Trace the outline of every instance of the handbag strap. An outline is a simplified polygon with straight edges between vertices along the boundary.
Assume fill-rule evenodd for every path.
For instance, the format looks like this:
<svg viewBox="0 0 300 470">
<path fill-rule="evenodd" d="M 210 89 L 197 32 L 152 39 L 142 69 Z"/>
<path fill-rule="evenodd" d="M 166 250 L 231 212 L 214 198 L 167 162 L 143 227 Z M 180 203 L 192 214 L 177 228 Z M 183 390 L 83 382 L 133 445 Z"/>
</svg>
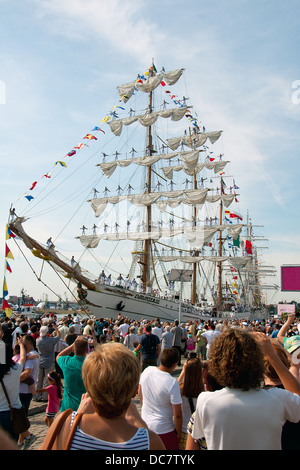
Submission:
<svg viewBox="0 0 300 470">
<path fill-rule="evenodd" d="M 73 411 L 72 409 L 68 409 L 61 413 L 61 414 L 54 422 L 51 426 L 52 432 L 52 434 L 47 446 L 44 450 L 52 450 L 52 448 L 57 437 L 61 430 L 64 423 L 68 417 Z M 71 445 L 74 434 L 82 416 L 82 413 L 78 413 L 75 417 L 74 421 L 73 422 L 65 445 L 64 450 L 69 450 L 69 449 Z"/>
<path fill-rule="evenodd" d="M 52 424 L 50 428 L 52 430 L 52 434 L 50 439 L 45 450 L 52 450 L 53 445 L 64 423 L 68 416 L 72 413 L 72 409 L 68 409 L 61 413 L 61 414 Z"/>
</svg>

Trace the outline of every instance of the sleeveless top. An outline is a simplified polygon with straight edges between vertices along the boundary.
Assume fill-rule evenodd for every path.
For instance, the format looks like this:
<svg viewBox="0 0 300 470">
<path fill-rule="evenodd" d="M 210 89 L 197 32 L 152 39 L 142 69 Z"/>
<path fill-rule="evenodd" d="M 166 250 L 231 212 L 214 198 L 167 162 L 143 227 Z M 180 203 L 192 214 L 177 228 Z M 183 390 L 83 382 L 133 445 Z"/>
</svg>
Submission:
<svg viewBox="0 0 300 470">
<path fill-rule="evenodd" d="M 148 430 L 145 428 L 139 428 L 133 437 L 129 440 L 124 442 L 118 443 L 105 441 L 101 440 L 83 432 L 78 425 L 75 432 L 70 449 L 71 450 L 105 450 L 109 451 L 122 450 L 149 450 L 150 446 Z M 76 411 L 72 413 L 71 426 L 76 415 Z"/>
</svg>

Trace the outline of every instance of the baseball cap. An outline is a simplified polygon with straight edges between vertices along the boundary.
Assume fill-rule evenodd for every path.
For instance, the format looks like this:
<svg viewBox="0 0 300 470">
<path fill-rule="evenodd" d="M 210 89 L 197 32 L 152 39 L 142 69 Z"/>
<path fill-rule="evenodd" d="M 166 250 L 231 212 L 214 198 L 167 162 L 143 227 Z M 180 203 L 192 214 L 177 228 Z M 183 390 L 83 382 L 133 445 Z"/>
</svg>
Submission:
<svg viewBox="0 0 300 470">
<path fill-rule="evenodd" d="M 40 329 L 40 336 L 42 336 L 42 337 L 47 335 L 48 331 L 48 327 L 46 326 L 42 326 Z"/>
<path fill-rule="evenodd" d="M 285 343 L 284 341 L 284 346 L 286 350 L 290 353 L 294 352 L 296 349 L 300 347 L 300 337 L 299 335 L 295 335 L 286 339 Z"/>
</svg>

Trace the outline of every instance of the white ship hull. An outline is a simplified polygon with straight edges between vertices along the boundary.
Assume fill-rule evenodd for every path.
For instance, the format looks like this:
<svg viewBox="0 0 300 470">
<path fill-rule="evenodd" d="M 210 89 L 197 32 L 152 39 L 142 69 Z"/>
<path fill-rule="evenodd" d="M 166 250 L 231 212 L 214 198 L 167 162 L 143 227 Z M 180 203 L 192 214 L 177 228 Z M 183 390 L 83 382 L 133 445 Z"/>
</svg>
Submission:
<svg viewBox="0 0 300 470">
<path fill-rule="evenodd" d="M 198 320 L 202 318 L 209 318 L 190 305 L 182 303 L 181 312 L 179 312 L 179 301 L 162 298 L 147 294 L 116 287 L 104 286 L 99 286 L 97 291 L 88 290 L 86 299 L 90 310 L 96 318 L 117 318 L 119 313 L 133 320 L 140 320 L 143 318 L 152 320 L 158 317 L 162 321 L 167 321 L 172 322 L 176 319 L 183 323 L 189 320 Z"/>
</svg>

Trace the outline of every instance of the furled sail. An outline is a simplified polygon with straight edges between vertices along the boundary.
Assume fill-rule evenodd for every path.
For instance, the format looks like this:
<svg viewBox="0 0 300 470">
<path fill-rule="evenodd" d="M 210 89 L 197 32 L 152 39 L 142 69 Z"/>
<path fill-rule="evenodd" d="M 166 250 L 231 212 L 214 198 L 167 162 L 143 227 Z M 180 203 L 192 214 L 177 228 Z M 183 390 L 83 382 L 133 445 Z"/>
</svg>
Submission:
<svg viewBox="0 0 300 470">
<path fill-rule="evenodd" d="M 221 230 L 226 230 L 229 236 L 235 239 L 239 236 L 243 226 L 242 224 L 228 225 L 216 225 L 212 227 L 203 226 L 201 227 L 178 227 L 159 229 L 155 226 L 150 232 L 140 231 L 132 231 L 108 233 L 107 232 L 96 235 L 84 235 L 77 237 L 83 245 L 88 248 L 96 248 L 100 240 L 120 241 L 124 240 L 141 241 L 146 239 L 150 239 L 156 241 L 163 238 L 171 238 L 179 235 L 183 235 L 188 243 L 195 249 L 202 249 L 204 244 L 210 242 L 214 235 Z"/>
<path fill-rule="evenodd" d="M 205 168 L 210 170 L 214 170 L 215 174 L 223 170 L 229 161 L 219 161 L 221 162 L 201 163 L 197 163 L 196 165 L 193 163 L 187 162 L 183 165 L 169 166 L 161 168 L 165 177 L 171 180 L 173 179 L 173 171 L 183 171 L 187 174 L 191 176 L 195 173 L 197 174 Z"/>
<path fill-rule="evenodd" d="M 228 261 L 230 265 L 234 266 L 236 269 L 240 269 L 246 266 L 249 262 L 251 258 L 249 257 L 237 257 L 233 258 L 228 256 L 211 256 L 203 255 L 195 256 L 179 254 L 180 255 L 170 256 L 164 255 L 154 256 L 155 261 L 159 260 L 165 263 L 168 262 L 180 261 L 183 263 L 189 263 L 191 264 L 197 262 L 205 261 L 209 261 L 215 263 L 225 262 Z"/>
<path fill-rule="evenodd" d="M 192 205 L 201 205 L 206 202 L 213 203 L 223 200 L 225 207 L 229 207 L 236 196 L 235 194 L 209 195 L 207 194 L 209 190 L 204 188 L 204 189 L 187 190 L 165 191 L 154 193 L 146 193 L 134 195 L 128 195 L 114 196 L 102 198 L 94 198 L 89 201 L 96 217 L 101 216 L 108 204 L 117 204 L 125 200 L 137 206 L 148 206 L 156 203 L 160 211 L 165 211 L 166 206 L 177 207 L 181 204 Z M 158 200 L 166 196 L 167 199 L 160 201 Z"/>
<path fill-rule="evenodd" d="M 215 169 L 215 173 L 222 170 L 226 166 L 227 162 L 219 162 L 202 164 L 198 164 L 199 152 L 198 150 L 194 151 L 176 152 L 168 154 L 160 154 L 149 156 L 126 158 L 128 159 L 118 160 L 102 163 L 95 165 L 100 167 L 105 176 L 108 178 L 113 174 L 117 167 L 126 167 L 133 163 L 142 166 L 150 166 L 161 160 L 170 160 L 177 157 L 183 161 L 184 165 L 176 170 L 174 166 L 169 166 L 166 170 L 162 169 L 168 179 L 172 168 L 177 171 L 182 168 L 187 173 L 193 174 L 194 170 L 199 173 L 204 166 L 209 169 Z"/>
<path fill-rule="evenodd" d="M 138 79 L 134 81 L 117 87 L 120 98 L 125 104 L 130 98 L 136 89 L 143 92 L 148 93 L 152 91 L 160 85 L 163 80 L 167 85 L 174 85 L 178 81 L 182 74 L 184 70 L 183 68 L 171 71 L 158 74 L 154 76 L 148 76 L 147 78 L 143 79 L 139 77 Z"/>
<path fill-rule="evenodd" d="M 219 130 L 220 131 L 203 132 L 199 132 L 191 136 L 187 135 L 182 137 L 178 137 L 167 139 L 168 145 L 172 150 L 176 150 L 179 146 L 183 144 L 189 147 L 193 148 L 202 146 L 206 143 L 207 139 L 213 144 L 219 139 L 223 131 Z"/>
<path fill-rule="evenodd" d="M 188 109 L 186 106 L 182 106 L 182 107 L 148 113 L 148 112 L 142 115 L 126 117 L 127 118 L 116 119 L 109 121 L 108 124 L 111 130 L 115 136 L 120 136 L 122 132 L 123 126 L 127 126 L 132 124 L 138 121 L 142 126 L 147 127 L 151 126 L 157 121 L 158 117 L 166 118 L 170 118 L 174 121 L 178 121 L 183 118 Z"/>
</svg>

